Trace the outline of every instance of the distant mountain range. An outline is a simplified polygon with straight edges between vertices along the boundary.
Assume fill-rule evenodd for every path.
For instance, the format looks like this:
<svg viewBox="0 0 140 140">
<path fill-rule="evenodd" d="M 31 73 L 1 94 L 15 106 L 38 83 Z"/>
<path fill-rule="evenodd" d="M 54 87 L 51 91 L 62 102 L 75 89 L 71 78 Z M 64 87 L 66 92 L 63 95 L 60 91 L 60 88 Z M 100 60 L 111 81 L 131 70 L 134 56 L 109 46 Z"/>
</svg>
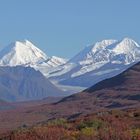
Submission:
<svg viewBox="0 0 140 140">
<path fill-rule="evenodd" d="M 59 65 L 63 64 L 67 61 L 66 60 L 55 56 L 49 57 L 43 52 L 33 44 L 30 41 L 26 40 L 24 41 L 18 41 L 14 42 L 3 48 L 0 52 L 0 65 L 3 66 L 15 66 L 20 65 L 29 66 L 41 64 L 46 66 L 47 67 L 55 67 Z"/>
<path fill-rule="evenodd" d="M 95 43 L 95 44 L 88 47 L 87 47 L 71 59 L 65 64 L 61 66 L 60 66 L 52 72 L 48 76 L 51 80 L 55 80 L 60 84 L 64 85 L 77 86 L 85 87 L 86 88 L 91 86 L 107 78 L 112 77 L 119 74 L 120 73 L 130 67 L 136 63 L 140 61 L 140 46 L 133 40 L 129 38 L 124 38 L 124 39 L 120 41 L 112 40 L 104 40 L 100 42 Z"/>
<path fill-rule="evenodd" d="M 120 125 L 118 126 L 118 120 L 124 118 L 129 125 L 132 121 L 134 127 L 139 128 L 139 124 L 140 92 L 140 47 L 136 42 L 128 38 L 126 38 L 121 41 L 111 40 L 104 40 L 86 48 L 70 60 L 66 60 L 55 57 L 49 57 L 35 47 L 34 48 L 30 42 L 15 43 L 9 47 L 11 48 L 0 52 L 0 65 L 0 133 L 4 135 L 4 139 L 8 137 L 4 133 L 11 130 L 31 130 L 30 127 L 34 129 L 37 123 L 40 131 L 40 126 L 44 128 L 44 124 L 53 121 L 59 124 L 65 122 L 66 119 L 73 123 L 74 126 L 78 126 L 74 131 L 77 129 L 79 130 L 79 125 L 83 129 L 83 125 L 87 133 L 88 128 L 94 128 L 88 123 L 83 123 L 83 119 L 86 122 L 89 115 L 92 120 L 95 119 L 95 123 L 91 124 L 101 123 L 96 120 L 95 115 L 106 123 L 109 117 L 110 118 L 108 122 L 114 127 L 114 119 L 115 121 L 115 125 L 120 129 Z M 84 90 L 63 98 L 62 96 L 69 95 L 68 92 L 63 92 L 58 87 L 66 86 L 76 87 L 76 85 L 87 88 Z M 122 110 L 125 110 L 125 112 L 122 117 Z M 89 126 L 85 128 L 85 124 L 89 124 Z M 23 102 L 15 102 L 13 101 L 25 101 Z M 50 134 L 52 131 L 51 126 L 50 128 Z M 112 113 L 115 116 L 112 118 Z M 37 131 L 32 131 L 36 134 Z M 9 101 L 10 101 L 15 103 L 9 103 Z M 65 128 L 68 132 L 69 129 Z M 53 83 L 57 85 L 56 87 Z M 41 131 L 41 136 L 43 136 Z M 127 119 L 129 118 L 130 122 Z M 78 123 L 78 125 L 74 125 Z M 65 125 L 63 125 L 64 129 Z"/>
<path fill-rule="evenodd" d="M 28 40 L 22 41 L 17 41 L 3 48 L 0 52 L 0 92 L 1 90 L 0 98 L 12 101 L 32 100 L 40 99 L 44 98 L 48 96 L 58 96 L 63 92 L 59 89 L 67 91 L 67 93 L 73 93 L 78 92 L 82 89 L 85 89 L 96 84 L 101 81 L 115 76 L 121 73 L 131 67 L 135 64 L 140 61 L 140 45 L 133 40 L 129 38 L 125 38 L 120 41 L 114 40 L 105 40 L 96 43 L 87 47 L 80 52 L 75 56 L 69 60 L 61 58 L 55 56 L 49 57 L 32 43 Z M 48 79 L 51 81 L 49 83 Z"/>
<path fill-rule="evenodd" d="M 33 100 L 37 100 L 45 98 L 49 96 L 64 96 L 64 92 L 59 89 L 56 87 L 48 80 L 38 71 L 37 71 L 30 67 L 17 66 L 13 67 L 5 66 L 7 67 L 0 67 L 0 99 L 2 99 L 6 101 L 22 101 Z"/>
</svg>

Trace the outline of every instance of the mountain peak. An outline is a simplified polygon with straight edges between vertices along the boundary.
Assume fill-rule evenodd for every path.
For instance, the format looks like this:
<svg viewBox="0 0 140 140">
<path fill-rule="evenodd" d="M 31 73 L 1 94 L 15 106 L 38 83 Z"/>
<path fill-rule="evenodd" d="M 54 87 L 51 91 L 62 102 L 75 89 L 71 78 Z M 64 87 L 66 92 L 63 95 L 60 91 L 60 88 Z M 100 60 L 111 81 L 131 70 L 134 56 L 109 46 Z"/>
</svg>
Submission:
<svg viewBox="0 0 140 140">
<path fill-rule="evenodd" d="M 9 49 L 7 48 L 11 49 L 20 48 L 26 48 L 28 47 L 29 49 L 29 47 L 33 49 L 35 48 L 39 49 L 30 41 L 28 40 L 24 40 L 22 41 L 15 41 L 11 43 L 7 46 L 5 48 Z"/>
<path fill-rule="evenodd" d="M 9 66 L 23 65 L 30 64 L 39 63 L 46 60 L 47 58 L 48 60 L 48 58 L 45 53 L 44 53 L 33 44 L 30 41 L 26 40 L 22 42 L 20 41 L 16 41 L 13 43 L 12 43 L 3 49 L 0 53 L 0 64 L 3 65 L 11 65 Z"/>
<path fill-rule="evenodd" d="M 122 42 L 126 45 L 132 45 L 132 43 L 134 47 L 134 45 L 138 47 L 140 46 L 132 39 L 127 37 L 125 38 L 120 42 Z"/>
<path fill-rule="evenodd" d="M 79 63 L 81 61 L 86 61 L 86 65 L 87 63 L 91 63 L 93 60 L 94 55 L 98 56 L 96 54 L 100 52 L 101 51 L 102 51 L 109 46 L 116 43 L 117 42 L 119 41 L 111 39 L 109 41 L 109 39 L 107 40 L 103 40 L 87 47 L 85 48 L 74 57 L 70 60 L 70 62 L 74 62 Z"/>
<path fill-rule="evenodd" d="M 140 61 L 140 46 L 133 40 L 129 38 L 125 38 L 119 41 L 115 40 L 103 40 L 92 45 L 84 49 L 76 55 L 61 68 L 61 69 L 57 70 L 48 76 L 54 80 L 56 79 L 56 80 L 60 78 L 60 80 L 58 80 L 58 84 L 66 85 L 71 86 L 80 86 L 87 87 L 92 84 L 94 84 L 98 82 L 107 78 L 112 77 L 127 69 L 127 68 Z"/>
<path fill-rule="evenodd" d="M 23 41 L 21 42 L 27 46 L 34 46 L 34 44 L 30 41 L 26 39 Z"/>
<path fill-rule="evenodd" d="M 125 38 L 119 42 L 113 50 L 115 53 L 120 54 L 132 54 L 137 53 L 137 50 L 139 52 L 140 51 L 140 47 L 133 39 L 129 38 Z"/>
<path fill-rule="evenodd" d="M 132 38 L 128 37 L 126 37 L 121 40 L 124 41 L 135 42 Z"/>
<path fill-rule="evenodd" d="M 109 39 L 107 40 L 103 40 L 94 44 L 93 46 L 92 44 L 92 52 L 95 52 L 101 49 L 103 49 L 119 41 L 111 39 Z"/>
</svg>

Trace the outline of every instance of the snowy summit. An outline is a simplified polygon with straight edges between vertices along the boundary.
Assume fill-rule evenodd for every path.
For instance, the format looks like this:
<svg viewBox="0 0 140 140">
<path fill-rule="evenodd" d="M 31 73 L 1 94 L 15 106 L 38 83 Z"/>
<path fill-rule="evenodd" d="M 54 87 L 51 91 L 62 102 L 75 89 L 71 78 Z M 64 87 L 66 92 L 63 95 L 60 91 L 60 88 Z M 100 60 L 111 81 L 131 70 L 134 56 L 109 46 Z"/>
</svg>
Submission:
<svg viewBox="0 0 140 140">
<path fill-rule="evenodd" d="M 45 53 L 44 53 L 29 41 L 27 40 L 26 40 L 22 42 L 18 41 L 17 41 L 13 43 L 12 43 L 3 49 L 0 53 L 0 65 L 6 65 L 10 66 L 23 65 L 39 63 L 48 59 L 48 58 Z"/>
<path fill-rule="evenodd" d="M 55 67 L 64 63 L 65 63 L 65 60 L 61 58 L 55 56 L 51 57 L 49 57 L 42 51 L 32 43 L 30 41 L 26 40 L 24 41 L 17 41 L 3 48 L 4 49 L 0 51 L 0 65 L 3 66 L 11 66 L 24 65 L 28 65 L 34 67 L 36 65 L 47 65 L 49 67 Z"/>
</svg>

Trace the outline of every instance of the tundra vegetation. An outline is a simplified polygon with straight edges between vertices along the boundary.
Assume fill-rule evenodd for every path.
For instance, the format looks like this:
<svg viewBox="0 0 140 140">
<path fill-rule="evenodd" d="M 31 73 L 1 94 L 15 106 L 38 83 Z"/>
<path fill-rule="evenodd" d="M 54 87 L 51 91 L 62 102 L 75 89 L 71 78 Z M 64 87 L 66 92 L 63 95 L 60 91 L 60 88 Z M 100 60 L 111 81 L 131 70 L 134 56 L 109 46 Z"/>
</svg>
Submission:
<svg viewBox="0 0 140 140">
<path fill-rule="evenodd" d="M 140 111 L 138 110 L 134 110 L 130 109 L 132 110 L 122 111 L 118 110 L 106 111 L 99 112 L 92 114 L 84 116 L 81 116 L 75 119 L 68 120 L 68 119 L 61 118 L 52 120 L 49 121 L 44 123 L 44 122 L 29 128 L 25 125 L 21 127 L 16 130 L 2 136 L 1 136 L 0 140 L 140 140 Z"/>
</svg>

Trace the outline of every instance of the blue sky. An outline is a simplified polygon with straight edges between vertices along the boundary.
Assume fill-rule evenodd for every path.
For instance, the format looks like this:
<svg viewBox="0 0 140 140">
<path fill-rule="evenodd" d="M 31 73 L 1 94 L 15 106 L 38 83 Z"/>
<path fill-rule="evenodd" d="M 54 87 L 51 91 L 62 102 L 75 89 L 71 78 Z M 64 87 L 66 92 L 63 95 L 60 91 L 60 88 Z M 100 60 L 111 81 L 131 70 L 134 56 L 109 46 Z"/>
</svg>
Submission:
<svg viewBox="0 0 140 140">
<path fill-rule="evenodd" d="M 69 58 L 77 53 L 87 45 L 94 43 L 103 39 L 120 39 L 124 37 L 130 37 L 139 42 L 140 42 L 140 0 L 0 0 L 0 48 L 16 40 L 21 40 L 26 39 L 30 40 L 49 55 L 49 56 L 54 55 Z"/>
</svg>

